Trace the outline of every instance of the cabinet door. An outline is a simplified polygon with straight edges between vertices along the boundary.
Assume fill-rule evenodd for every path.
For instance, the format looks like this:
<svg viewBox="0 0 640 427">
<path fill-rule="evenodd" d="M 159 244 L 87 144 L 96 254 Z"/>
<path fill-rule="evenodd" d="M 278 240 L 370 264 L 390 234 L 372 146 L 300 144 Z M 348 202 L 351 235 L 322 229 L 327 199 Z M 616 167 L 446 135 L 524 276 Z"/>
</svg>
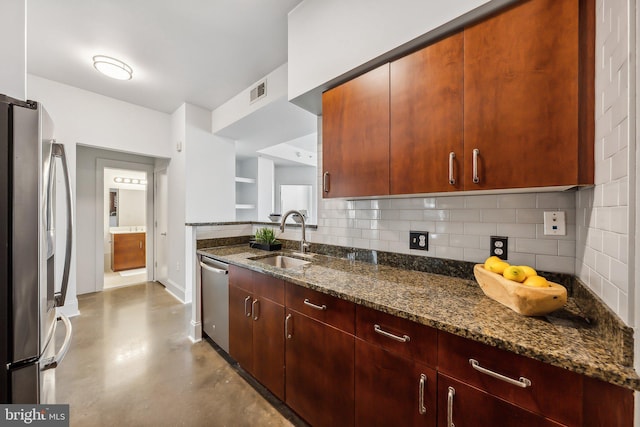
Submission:
<svg viewBox="0 0 640 427">
<path fill-rule="evenodd" d="M 390 194 L 404 194 L 452 191 L 463 189 L 463 167 L 464 163 L 463 138 L 463 36 L 460 32 L 412 54 L 390 63 L 390 112 L 391 116 L 390 165 Z"/>
<path fill-rule="evenodd" d="M 285 400 L 284 387 L 284 350 L 285 346 L 284 339 L 284 306 L 264 298 L 254 300 L 252 305 L 253 331 L 253 367 L 252 371 L 255 378 L 266 387 L 281 400 Z"/>
<path fill-rule="evenodd" d="M 247 371 L 253 373 L 253 366 L 252 362 L 253 358 L 253 321 L 251 315 L 251 311 L 252 295 L 246 291 L 236 286 L 230 285 L 229 288 L 229 354 Z"/>
<path fill-rule="evenodd" d="M 346 426 L 353 425 L 354 419 L 354 337 L 339 330 L 291 310 L 287 310 L 286 369 L 286 403 L 309 423 L 314 426 Z"/>
<path fill-rule="evenodd" d="M 436 426 L 436 372 L 428 367 L 400 357 L 392 353 L 356 338 L 355 362 L 355 426 Z"/>
<path fill-rule="evenodd" d="M 465 190 L 570 185 L 578 182 L 578 108 L 579 66 L 578 0 L 532 0 L 520 4 L 464 30 L 464 102 Z M 473 149 L 478 149 L 477 164 L 479 182 L 473 182 Z"/>
<path fill-rule="evenodd" d="M 389 64 L 382 66 L 332 89 L 323 94 L 322 166 L 325 177 L 323 193 L 324 197 L 368 196 L 389 194 Z"/>
<path fill-rule="evenodd" d="M 471 426 L 530 427 L 558 426 L 562 425 L 527 411 L 465 384 L 438 373 L 438 427 L 450 427 L 449 419 L 457 427 Z"/>
<path fill-rule="evenodd" d="M 146 264 L 145 233 L 124 233 L 122 234 L 112 234 L 112 271 L 118 271 L 144 267 Z"/>
</svg>

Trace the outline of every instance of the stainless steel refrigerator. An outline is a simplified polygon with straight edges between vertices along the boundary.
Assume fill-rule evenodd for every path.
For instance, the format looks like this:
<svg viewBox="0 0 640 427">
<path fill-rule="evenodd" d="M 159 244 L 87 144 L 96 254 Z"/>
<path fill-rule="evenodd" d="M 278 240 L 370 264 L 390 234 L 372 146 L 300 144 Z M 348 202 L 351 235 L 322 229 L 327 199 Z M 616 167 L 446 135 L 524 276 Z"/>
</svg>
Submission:
<svg viewBox="0 0 640 427">
<path fill-rule="evenodd" d="M 64 147 L 52 140 L 53 126 L 49 116 L 39 103 L 14 99 L 0 94 L 0 363 L 0 403 L 55 403 L 55 368 L 61 361 L 69 348 L 71 336 L 71 323 L 63 314 L 57 313 L 56 308 L 64 304 L 69 277 L 73 222 L 70 185 Z M 65 249 L 56 253 L 56 219 L 64 218 L 64 235 L 57 245 Z M 66 326 L 64 342 L 57 346 L 55 340 L 56 328 L 60 323 Z M 63 173 L 64 188 L 55 189 L 56 173 Z"/>
</svg>

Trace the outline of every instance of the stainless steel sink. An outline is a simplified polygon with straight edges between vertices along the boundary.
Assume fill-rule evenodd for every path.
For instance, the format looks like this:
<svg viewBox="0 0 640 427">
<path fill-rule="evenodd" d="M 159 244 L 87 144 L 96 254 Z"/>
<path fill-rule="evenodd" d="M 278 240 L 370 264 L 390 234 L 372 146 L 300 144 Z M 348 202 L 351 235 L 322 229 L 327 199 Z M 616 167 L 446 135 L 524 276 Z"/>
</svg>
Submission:
<svg viewBox="0 0 640 427">
<path fill-rule="evenodd" d="M 272 266 L 280 268 L 293 268 L 302 266 L 310 264 L 310 261 L 308 261 L 283 255 L 276 255 L 260 258 L 255 258 L 252 260 L 259 262 Z"/>
</svg>

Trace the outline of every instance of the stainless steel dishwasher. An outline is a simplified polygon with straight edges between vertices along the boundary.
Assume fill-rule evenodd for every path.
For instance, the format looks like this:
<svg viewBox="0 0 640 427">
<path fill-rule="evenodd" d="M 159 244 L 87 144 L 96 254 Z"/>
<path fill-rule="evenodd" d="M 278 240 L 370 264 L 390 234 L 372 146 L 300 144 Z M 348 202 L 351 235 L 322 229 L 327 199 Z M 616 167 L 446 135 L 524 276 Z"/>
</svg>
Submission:
<svg viewBox="0 0 640 427">
<path fill-rule="evenodd" d="M 213 259 L 205 256 L 201 256 L 200 263 L 200 268 L 202 292 L 202 300 L 201 298 L 203 332 L 228 353 L 229 351 L 229 300 L 228 277 L 228 264 Z"/>
</svg>

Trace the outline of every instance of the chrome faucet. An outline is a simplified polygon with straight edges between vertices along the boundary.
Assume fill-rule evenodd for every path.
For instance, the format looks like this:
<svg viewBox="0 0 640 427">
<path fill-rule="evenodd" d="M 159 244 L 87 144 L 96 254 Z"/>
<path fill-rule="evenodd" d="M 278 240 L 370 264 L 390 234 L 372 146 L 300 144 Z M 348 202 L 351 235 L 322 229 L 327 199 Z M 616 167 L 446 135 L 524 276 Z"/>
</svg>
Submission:
<svg viewBox="0 0 640 427">
<path fill-rule="evenodd" d="M 281 232 L 284 232 L 286 219 L 292 214 L 296 214 L 300 216 L 301 220 L 302 236 L 300 244 L 300 252 L 305 253 L 309 250 L 309 245 L 306 241 L 305 217 L 300 211 L 296 210 L 290 210 L 283 215 L 281 221 L 280 228 Z"/>
</svg>

